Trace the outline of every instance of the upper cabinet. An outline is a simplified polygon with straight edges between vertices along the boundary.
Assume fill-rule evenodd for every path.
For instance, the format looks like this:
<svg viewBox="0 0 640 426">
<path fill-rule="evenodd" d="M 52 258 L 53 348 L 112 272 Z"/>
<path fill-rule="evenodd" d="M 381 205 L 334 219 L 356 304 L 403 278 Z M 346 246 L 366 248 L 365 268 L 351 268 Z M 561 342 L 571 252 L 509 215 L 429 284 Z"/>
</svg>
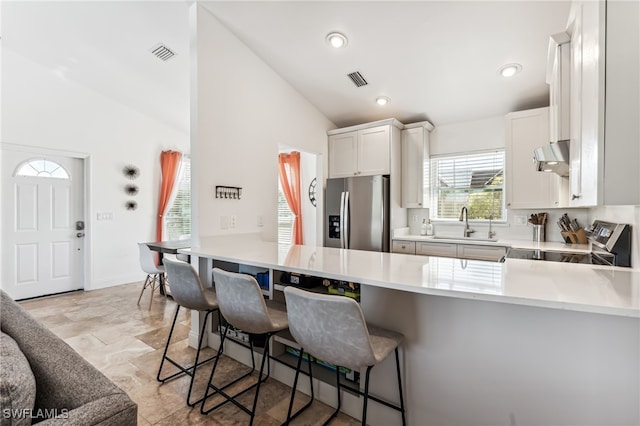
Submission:
<svg viewBox="0 0 640 426">
<path fill-rule="evenodd" d="M 425 185 L 429 178 L 428 173 L 429 151 L 429 138 L 430 132 L 435 127 L 430 123 L 426 121 L 406 125 L 402 131 L 402 208 L 423 208 L 428 206 L 428 185 Z"/>
<path fill-rule="evenodd" d="M 329 178 L 375 175 L 386 175 L 391 174 L 393 145 L 399 143 L 399 134 L 402 124 L 394 119 L 329 131 Z"/>
<path fill-rule="evenodd" d="M 573 1 L 567 31 L 571 39 L 570 55 L 571 59 L 570 80 L 570 207 L 580 207 L 602 205 L 640 205 L 640 130 L 638 125 L 640 88 L 639 84 L 640 66 L 639 3 L 622 1 L 587 1 Z"/>
<path fill-rule="evenodd" d="M 508 209 L 533 209 L 562 207 L 566 205 L 566 194 L 567 178 L 562 178 L 554 173 L 546 173 L 538 172 L 534 166 L 533 153 L 535 148 L 549 143 L 549 107 L 511 113 L 506 116 L 506 144 L 505 148 L 506 164 L 506 204 Z"/>
<path fill-rule="evenodd" d="M 546 81 L 549 85 L 550 98 L 549 123 L 550 136 L 549 141 L 554 142 L 562 140 L 568 140 L 570 136 L 570 77 L 571 63 L 570 36 L 565 31 L 551 36 L 549 42 Z"/>
</svg>

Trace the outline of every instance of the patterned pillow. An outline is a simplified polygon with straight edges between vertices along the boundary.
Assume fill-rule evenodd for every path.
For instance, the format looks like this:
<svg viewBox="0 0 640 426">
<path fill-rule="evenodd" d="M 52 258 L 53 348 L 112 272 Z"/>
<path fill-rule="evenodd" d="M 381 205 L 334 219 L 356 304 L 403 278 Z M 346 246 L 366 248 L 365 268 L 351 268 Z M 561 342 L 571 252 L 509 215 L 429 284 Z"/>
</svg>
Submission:
<svg viewBox="0 0 640 426">
<path fill-rule="evenodd" d="M 36 392 L 36 382 L 29 363 L 17 344 L 10 336 L 0 332 L 0 426 L 31 425 L 31 411 L 34 407 Z"/>
</svg>

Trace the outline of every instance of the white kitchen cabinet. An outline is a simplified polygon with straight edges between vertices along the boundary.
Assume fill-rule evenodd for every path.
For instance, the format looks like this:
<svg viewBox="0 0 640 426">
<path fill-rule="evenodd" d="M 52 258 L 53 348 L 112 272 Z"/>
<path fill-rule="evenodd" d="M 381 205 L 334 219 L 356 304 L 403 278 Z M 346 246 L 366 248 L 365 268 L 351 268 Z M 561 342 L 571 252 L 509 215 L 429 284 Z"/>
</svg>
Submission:
<svg viewBox="0 0 640 426">
<path fill-rule="evenodd" d="M 457 257 L 457 244 L 453 243 L 420 242 L 416 242 L 416 254 L 421 255 L 431 256 L 450 257 L 454 258 Z"/>
<path fill-rule="evenodd" d="M 357 167 L 357 131 L 329 136 L 329 177 L 334 178 L 355 176 Z"/>
<path fill-rule="evenodd" d="M 462 244 L 457 244 L 457 257 L 465 259 L 484 260 L 498 262 L 506 255 L 506 248 L 501 246 L 470 245 Z"/>
<path fill-rule="evenodd" d="M 394 240 L 392 242 L 392 251 L 393 253 L 416 254 L 416 242 L 412 241 Z"/>
<path fill-rule="evenodd" d="M 549 107 L 541 108 L 511 113 L 506 116 L 506 144 L 505 148 L 506 166 L 506 206 L 510 209 L 535 209 L 561 207 L 567 205 L 567 193 L 568 179 L 553 173 L 546 173 L 537 171 L 534 164 L 533 153 L 535 148 L 548 144 L 550 140 L 549 125 Z"/>
<path fill-rule="evenodd" d="M 375 175 L 391 175 L 391 167 L 393 145 L 399 143 L 399 130 L 403 125 L 396 120 L 387 120 L 379 122 L 371 123 L 363 125 L 329 131 L 329 178 Z"/>
<path fill-rule="evenodd" d="M 402 131 L 402 208 L 423 208 L 428 207 L 429 198 L 429 191 L 428 184 L 429 176 L 428 172 L 429 156 L 429 135 L 434 126 L 430 123 L 426 121 L 407 125 Z"/>
<path fill-rule="evenodd" d="M 640 205 L 640 169 L 638 165 L 640 153 L 638 118 L 640 114 L 639 59 L 640 55 L 639 28 L 640 15 L 638 2 L 612 1 L 573 1 L 567 31 L 571 38 L 570 151 L 570 207 L 582 207 L 600 205 Z"/>
<path fill-rule="evenodd" d="M 550 142 L 556 142 L 562 140 L 568 140 L 570 136 L 570 77 L 571 61 L 570 36 L 565 32 L 561 32 L 550 37 L 549 43 L 547 65 L 547 74 L 546 81 L 549 85 L 550 100 L 549 113 L 549 118 Z"/>
</svg>

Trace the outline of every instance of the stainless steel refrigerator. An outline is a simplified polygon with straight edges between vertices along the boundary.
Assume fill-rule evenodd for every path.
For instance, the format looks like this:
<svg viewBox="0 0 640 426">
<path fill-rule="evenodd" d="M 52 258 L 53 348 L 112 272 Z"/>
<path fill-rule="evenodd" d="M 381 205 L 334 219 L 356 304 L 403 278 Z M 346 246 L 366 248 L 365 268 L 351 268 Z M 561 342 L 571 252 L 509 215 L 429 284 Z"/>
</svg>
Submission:
<svg viewBox="0 0 640 426">
<path fill-rule="evenodd" d="M 389 248 L 390 211 L 389 202 L 389 176 L 363 176 L 361 177 L 327 179 L 325 198 L 325 229 L 324 246 L 331 247 L 388 252 Z"/>
</svg>

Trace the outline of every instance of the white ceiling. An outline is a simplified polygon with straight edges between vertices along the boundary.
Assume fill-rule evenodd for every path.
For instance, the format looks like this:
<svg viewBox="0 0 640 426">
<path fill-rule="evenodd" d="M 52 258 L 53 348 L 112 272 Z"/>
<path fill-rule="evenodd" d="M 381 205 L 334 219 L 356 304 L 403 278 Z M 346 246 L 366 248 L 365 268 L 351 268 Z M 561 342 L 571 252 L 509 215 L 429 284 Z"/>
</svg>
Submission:
<svg viewBox="0 0 640 426">
<path fill-rule="evenodd" d="M 278 73 L 339 127 L 392 117 L 406 123 L 427 119 L 438 125 L 477 119 L 548 104 L 548 88 L 544 80 L 549 35 L 565 30 L 570 2 L 557 0 L 547 2 L 535 1 L 421 1 L 399 2 L 288 1 L 282 2 L 210 1 L 200 2 Z M 184 1 L 136 2 L 10 2 L 2 1 L 2 46 L 45 66 L 63 78 L 74 81 L 181 128 L 188 129 L 189 87 L 189 54 L 188 3 Z M 348 48 L 340 50 L 331 49 L 325 42 L 325 35 L 334 29 L 345 33 L 349 39 Z M 163 63 L 148 52 L 157 42 L 164 42 L 178 53 L 173 59 Z M 513 62 L 522 63 L 523 71 L 509 80 L 497 74 L 499 66 Z M 360 71 L 370 84 L 357 89 L 347 76 L 352 71 Z M 383 108 L 375 104 L 373 99 L 380 95 L 388 96 L 392 102 Z"/>
</svg>

